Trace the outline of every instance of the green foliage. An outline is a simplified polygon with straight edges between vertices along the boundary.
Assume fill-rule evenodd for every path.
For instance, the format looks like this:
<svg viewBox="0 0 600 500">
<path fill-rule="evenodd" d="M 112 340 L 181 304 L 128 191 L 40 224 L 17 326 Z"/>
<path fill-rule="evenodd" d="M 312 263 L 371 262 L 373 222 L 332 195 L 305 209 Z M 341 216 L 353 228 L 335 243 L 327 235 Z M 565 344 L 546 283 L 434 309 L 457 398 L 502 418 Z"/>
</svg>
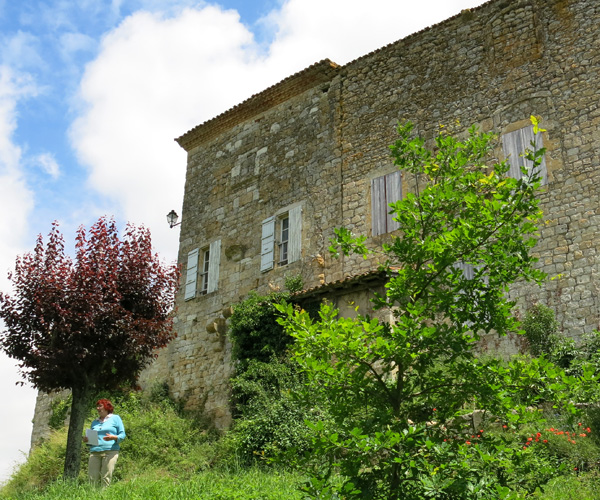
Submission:
<svg viewBox="0 0 600 500">
<path fill-rule="evenodd" d="M 297 292 L 303 290 L 303 279 L 301 275 L 285 275 L 285 288 L 291 293 Z"/>
<path fill-rule="evenodd" d="M 186 481 L 181 481 L 168 477 L 163 477 L 153 469 L 149 470 L 145 476 L 132 477 L 126 481 L 114 482 L 107 491 L 83 483 L 57 481 L 43 491 L 37 492 L 17 492 L 8 496 L 0 492 L 0 497 L 12 500 L 100 500 L 109 498 L 113 500 L 162 500 L 166 499 L 185 500 L 301 500 L 302 496 L 297 486 L 301 478 L 291 473 L 264 471 L 257 468 L 239 469 L 231 470 L 214 470 L 201 473 Z"/>
<path fill-rule="evenodd" d="M 481 408 L 517 427 L 543 418 L 528 408 L 542 401 L 554 400 L 570 414 L 577 412 L 568 398 L 580 383 L 545 359 L 517 360 L 507 364 L 478 358 L 475 346 L 481 332 L 496 331 L 499 335 L 518 330 L 518 323 L 511 313 L 514 303 L 507 298 L 508 286 L 519 279 L 540 282 L 546 276 L 535 268 L 536 259 L 530 255 L 541 214 L 536 196 L 540 181 L 538 169 L 544 150 L 524 154 L 535 166 L 519 180 L 507 176 L 508 164 L 491 160 L 494 136 L 471 128 L 467 139 L 460 141 L 442 131 L 435 140 L 435 150 L 427 150 L 423 139 L 412 136 L 412 124 L 398 127 L 400 138 L 391 148 L 397 166 L 416 180 L 415 192 L 390 205 L 401 236 L 392 236 L 382 249 L 389 278 L 385 296 L 374 297 L 375 308 L 390 308 L 395 320 L 389 324 L 371 318 L 338 318 L 338 311 L 325 303 L 317 320 L 289 305 L 275 305 L 285 317 L 280 320 L 294 340 L 293 357 L 307 377 L 307 386 L 299 392 L 328 403 L 336 427 L 312 420 L 313 442 L 304 464 L 311 477 L 306 490 L 312 498 L 382 499 L 461 498 L 510 498 L 519 490 L 531 492 L 549 479 L 552 463 L 544 457 L 526 458 L 529 451 L 505 445 L 501 438 L 484 438 L 475 446 L 464 441 L 448 443 L 445 433 L 465 408 Z M 337 229 L 334 244 L 345 254 L 352 252 L 365 256 L 371 252 L 364 237 L 355 238 L 348 229 Z M 472 278 L 462 271 L 467 265 L 473 269 Z M 340 471 L 342 482 L 334 482 L 335 472 Z"/>
<path fill-rule="evenodd" d="M 274 293 L 267 296 L 262 296 L 252 291 L 246 300 L 242 301 L 234 307 L 234 312 L 230 319 L 229 334 L 233 344 L 232 356 L 243 364 L 253 359 L 268 362 L 273 356 L 280 357 L 284 354 L 292 339 L 277 322 L 277 314 L 275 306 L 289 297 L 288 293 Z"/>
<path fill-rule="evenodd" d="M 553 310 L 542 304 L 538 304 L 527 310 L 522 326 L 525 336 L 528 341 L 531 353 L 535 356 L 543 354 L 547 354 L 551 351 L 553 340 L 558 334 L 558 323 L 555 318 Z"/>
<path fill-rule="evenodd" d="M 318 415 L 322 418 L 327 418 L 314 399 L 308 404 L 292 396 L 304 385 L 304 377 L 299 373 L 296 365 L 285 359 L 281 360 L 273 359 L 268 363 L 252 360 L 248 364 L 247 369 L 232 378 L 231 382 L 234 406 L 237 416 L 230 438 L 235 441 L 235 447 L 244 462 L 252 462 L 257 459 L 270 459 L 278 454 L 292 450 L 294 453 L 305 451 L 310 447 L 310 433 L 304 421 Z"/>
<path fill-rule="evenodd" d="M 529 343 L 531 352 L 534 356 L 544 356 L 556 365 L 564 370 L 566 375 L 580 379 L 583 383 L 575 397 L 579 401 L 597 401 L 599 395 L 596 382 L 600 379 L 600 332 L 596 331 L 585 335 L 577 342 L 573 339 L 560 334 L 554 312 L 548 307 L 541 305 L 537 305 L 527 311 L 522 325 Z"/>
<path fill-rule="evenodd" d="M 51 404 L 51 413 L 48 424 L 51 429 L 57 430 L 63 427 L 66 419 L 68 415 L 72 402 L 72 396 L 69 394 L 67 397 L 54 399 Z"/>
</svg>

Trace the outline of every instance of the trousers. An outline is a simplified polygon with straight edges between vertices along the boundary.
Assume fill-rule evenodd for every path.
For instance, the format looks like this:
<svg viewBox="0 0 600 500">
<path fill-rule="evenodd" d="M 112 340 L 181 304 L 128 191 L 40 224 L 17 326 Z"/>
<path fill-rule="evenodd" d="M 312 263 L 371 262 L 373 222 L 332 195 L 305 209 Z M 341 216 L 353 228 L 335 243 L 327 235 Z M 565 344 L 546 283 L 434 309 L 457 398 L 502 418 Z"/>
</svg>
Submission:
<svg viewBox="0 0 600 500">
<path fill-rule="evenodd" d="M 91 452 L 89 458 L 88 471 L 90 482 L 104 486 L 109 486 L 118 457 L 120 451 L 105 451 L 103 452 Z"/>
</svg>

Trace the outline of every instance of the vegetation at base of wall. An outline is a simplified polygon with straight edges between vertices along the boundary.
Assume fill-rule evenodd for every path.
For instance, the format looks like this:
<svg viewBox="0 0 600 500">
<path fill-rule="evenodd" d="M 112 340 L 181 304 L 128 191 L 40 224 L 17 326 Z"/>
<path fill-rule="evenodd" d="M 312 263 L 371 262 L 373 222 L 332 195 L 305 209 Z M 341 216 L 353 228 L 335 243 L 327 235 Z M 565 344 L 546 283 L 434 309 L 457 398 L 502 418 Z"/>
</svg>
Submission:
<svg viewBox="0 0 600 500">
<path fill-rule="evenodd" d="M 247 298 L 234 306 L 234 312 L 229 321 L 229 335 L 232 341 L 232 356 L 238 363 L 237 370 L 244 369 L 245 364 L 250 360 L 256 360 L 268 362 L 274 357 L 278 358 L 284 355 L 292 339 L 277 322 L 275 305 L 289 298 L 289 293 L 279 292 L 268 295 L 260 295 L 252 291 Z"/>
<path fill-rule="evenodd" d="M 561 332 L 553 310 L 542 304 L 537 304 L 526 311 L 522 326 L 529 345 L 530 351 L 533 356 L 544 356 L 556 365 L 565 370 L 568 375 L 577 376 L 582 376 L 586 371 L 597 375 L 600 374 L 600 332 L 596 330 L 583 336 L 577 341 Z"/>
<path fill-rule="evenodd" d="M 66 397 L 60 397 L 53 400 L 51 404 L 51 413 L 48 424 L 51 429 L 57 430 L 63 427 L 65 423 L 67 417 L 72 403 L 72 397 L 70 394 Z"/>
<path fill-rule="evenodd" d="M 300 480 L 298 474 L 272 468 L 243 467 L 239 450 L 231 444 L 237 441 L 219 434 L 197 415 L 184 412 L 180 403 L 170 400 L 166 394 L 164 384 L 157 384 L 144 393 L 136 392 L 98 395 L 109 397 L 115 405 L 115 412 L 121 416 L 126 426 L 127 437 L 121 446 L 121 451 L 110 489 L 110 498 L 199 498 L 248 500 L 253 499 L 299 499 L 297 484 Z M 27 461 L 16 470 L 9 481 L 0 491 L 0 498 L 13 500 L 47 498 L 65 499 L 104 498 L 102 491 L 87 486 L 87 462 L 82 463 L 82 469 L 76 482 L 61 481 L 67 429 L 63 428 L 52 433 L 46 441 L 32 450 Z M 96 416 L 91 410 L 86 425 Z M 83 456 L 88 456 L 83 443 Z"/>
<path fill-rule="evenodd" d="M 304 421 L 318 417 L 322 420 L 329 420 L 325 406 L 313 400 L 307 402 L 293 397 L 305 383 L 305 377 L 298 371 L 298 367 L 287 358 L 279 359 L 274 358 L 267 363 L 256 360 L 250 360 L 245 370 L 233 377 L 231 381 L 233 402 L 236 410 L 236 417 L 230 436 L 234 442 L 240 459 L 247 463 L 269 460 L 292 449 L 292 453 L 306 452 L 310 446 L 310 432 Z"/>
<path fill-rule="evenodd" d="M 55 432 L 45 444 L 32 452 L 27 463 L 16 472 L 10 482 L 0 490 L 0 498 L 14 500 L 97 500 L 109 498 L 113 500 L 194 499 L 205 500 L 305 500 L 305 495 L 300 488 L 307 484 L 306 477 L 287 468 L 282 469 L 259 460 L 260 466 L 244 464 L 236 447 L 231 445 L 232 435 L 219 436 L 200 422 L 194 415 L 181 414 L 165 401 L 151 401 L 135 393 L 132 398 L 123 394 L 117 412 L 125 418 L 130 436 L 123 443 L 113 482 L 107 491 L 87 485 L 85 463 L 78 481 L 61 481 L 61 461 L 67 437 L 64 430 Z M 487 423 L 483 433 L 454 435 L 453 440 L 463 443 L 457 456 L 444 455 L 445 464 L 453 465 L 456 474 L 485 479 L 495 461 L 486 461 L 492 452 L 506 455 L 510 449 L 521 449 L 527 445 L 519 471 L 524 483 L 534 480 L 546 484 L 526 497 L 514 490 L 493 498 L 556 500 L 570 498 L 585 500 L 600 500 L 597 484 L 599 473 L 595 463 L 600 455 L 600 448 L 594 439 L 595 431 L 587 432 L 587 421 L 570 428 L 566 416 L 555 415 L 549 407 L 546 422 L 542 428 L 528 425 L 518 427 Z M 182 434 L 189 435 L 190 445 L 170 459 L 159 456 L 169 434 L 180 444 Z M 146 441 L 146 435 L 137 433 L 139 428 L 149 426 L 152 420 L 166 440 Z M 422 465 L 423 454 L 415 454 L 415 464 Z M 456 498 L 478 498 L 465 493 Z M 333 476 L 333 482 L 341 483 L 344 478 Z M 441 475 L 430 469 L 430 478 Z M 429 454 L 434 455 L 438 450 L 432 445 Z M 189 466 L 193 463 L 199 463 L 193 471 Z M 427 485 L 433 493 L 434 482 Z M 460 461 L 460 468 L 454 461 Z M 578 435 L 587 433 L 585 438 Z"/>
<path fill-rule="evenodd" d="M 555 318 L 554 312 L 548 307 L 542 304 L 537 304 L 526 311 L 522 324 L 525 336 L 528 342 L 531 353 L 535 356 L 550 352 L 553 338 L 558 335 L 559 327 L 558 323 Z"/>
</svg>

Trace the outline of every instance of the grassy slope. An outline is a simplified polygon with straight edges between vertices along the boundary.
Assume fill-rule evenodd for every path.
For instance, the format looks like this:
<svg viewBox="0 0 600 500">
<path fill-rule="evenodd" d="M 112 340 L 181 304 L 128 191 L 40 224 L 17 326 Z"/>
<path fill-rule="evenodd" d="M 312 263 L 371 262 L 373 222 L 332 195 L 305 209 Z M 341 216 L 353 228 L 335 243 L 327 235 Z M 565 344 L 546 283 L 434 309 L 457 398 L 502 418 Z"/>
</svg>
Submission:
<svg viewBox="0 0 600 500">
<path fill-rule="evenodd" d="M 27 462 L 20 467 L 0 492 L 0 498 L 15 500 L 91 500 L 108 498 L 116 500 L 154 499 L 267 500 L 299 500 L 303 497 L 298 488 L 303 479 L 298 473 L 283 471 L 264 466 L 242 466 L 237 453 L 234 433 L 219 438 L 196 419 L 181 416 L 175 407 L 166 400 L 151 404 L 137 395 L 131 395 L 116 403 L 126 425 L 128 435 L 115 472 L 114 482 L 108 490 L 95 489 L 86 482 L 87 465 L 84 459 L 79 481 L 70 483 L 57 480 L 61 475 L 67 429 L 60 429 L 43 445 L 33 450 Z M 551 482 L 543 493 L 530 497 L 548 500 L 600 500 L 600 490 L 597 477 L 591 473 L 587 475 L 561 477 Z"/>
</svg>

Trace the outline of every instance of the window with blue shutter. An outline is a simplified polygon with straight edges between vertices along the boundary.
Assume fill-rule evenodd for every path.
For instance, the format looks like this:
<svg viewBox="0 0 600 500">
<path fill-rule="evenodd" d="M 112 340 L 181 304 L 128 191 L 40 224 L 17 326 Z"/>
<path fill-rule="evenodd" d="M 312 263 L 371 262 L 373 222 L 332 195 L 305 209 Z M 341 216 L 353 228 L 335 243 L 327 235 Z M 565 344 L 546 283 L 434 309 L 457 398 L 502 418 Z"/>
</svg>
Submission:
<svg viewBox="0 0 600 500">
<path fill-rule="evenodd" d="M 397 222 L 393 220 L 393 214 L 390 214 L 390 203 L 402 200 L 401 171 L 396 171 L 386 175 L 371 180 L 371 202 L 372 224 L 372 235 L 375 236 L 387 233 L 396 230 L 399 226 Z"/>
<path fill-rule="evenodd" d="M 532 150 L 532 142 L 534 142 L 537 151 L 543 147 L 542 133 L 534 134 L 532 125 L 502 135 L 502 144 L 503 152 L 510 166 L 508 176 L 518 179 L 523 178 L 523 173 L 521 169 L 524 166 L 529 174 L 533 166 L 532 162 L 526 159 L 523 155 L 526 150 Z M 547 169 L 545 159 L 544 157 L 539 167 L 543 186 L 547 184 Z"/>
</svg>

